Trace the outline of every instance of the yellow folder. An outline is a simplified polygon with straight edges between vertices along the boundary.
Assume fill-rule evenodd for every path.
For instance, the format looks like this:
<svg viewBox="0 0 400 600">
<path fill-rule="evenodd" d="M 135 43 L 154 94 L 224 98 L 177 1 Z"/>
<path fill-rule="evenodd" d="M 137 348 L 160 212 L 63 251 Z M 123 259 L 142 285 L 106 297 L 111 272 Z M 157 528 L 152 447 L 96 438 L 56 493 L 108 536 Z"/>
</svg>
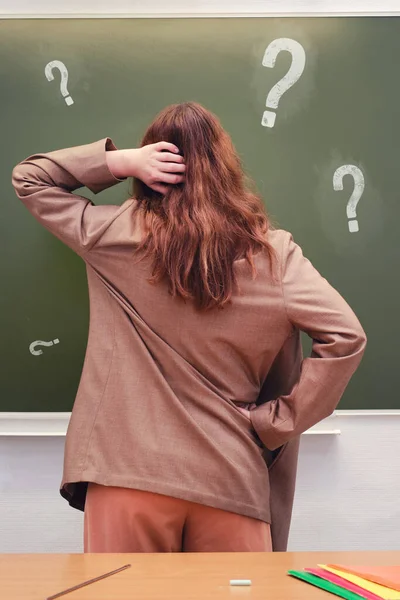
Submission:
<svg viewBox="0 0 400 600">
<path fill-rule="evenodd" d="M 363 588 L 375 594 L 385 600 L 400 600 L 400 592 L 392 589 L 369 581 L 365 579 L 349 573 L 332 568 L 326 565 L 318 564 L 319 567 L 337 575 Z"/>
</svg>

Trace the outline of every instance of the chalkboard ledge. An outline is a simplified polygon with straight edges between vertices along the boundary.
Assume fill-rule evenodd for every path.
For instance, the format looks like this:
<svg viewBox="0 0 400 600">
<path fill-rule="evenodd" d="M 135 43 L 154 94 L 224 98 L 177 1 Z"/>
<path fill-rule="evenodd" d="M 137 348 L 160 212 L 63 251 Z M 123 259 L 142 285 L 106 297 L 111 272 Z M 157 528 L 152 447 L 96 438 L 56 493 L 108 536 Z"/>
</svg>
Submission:
<svg viewBox="0 0 400 600">
<path fill-rule="evenodd" d="M 0 412 L 0 436 L 11 436 L 18 437 L 33 436 L 40 437 L 65 437 L 71 413 L 69 412 Z M 400 418 L 400 410 L 337 410 L 333 414 L 305 432 L 303 435 L 310 435 L 315 436 L 326 435 L 330 436 L 335 435 L 340 435 L 342 431 L 341 425 L 343 421 L 342 417 L 366 417 L 370 418 L 391 417 L 396 416 Z"/>
</svg>

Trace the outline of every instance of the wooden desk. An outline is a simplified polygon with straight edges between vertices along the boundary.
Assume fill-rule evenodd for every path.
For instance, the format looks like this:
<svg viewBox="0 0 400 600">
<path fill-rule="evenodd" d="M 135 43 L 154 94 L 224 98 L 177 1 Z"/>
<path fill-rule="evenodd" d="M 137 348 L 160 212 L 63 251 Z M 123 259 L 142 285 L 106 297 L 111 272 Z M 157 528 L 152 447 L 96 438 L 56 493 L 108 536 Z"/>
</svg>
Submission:
<svg viewBox="0 0 400 600">
<path fill-rule="evenodd" d="M 358 565 L 369 564 L 400 565 L 400 552 L 321 552 L 287 553 L 223 553 L 135 554 L 24 554 L 0 554 L 0 600 L 44 600 L 49 596 L 74 585 L 130 563 L 131 568 L 64 596 L 65 600 L 263 600 L 332 600 L 335 596 L 286 575 L 287 569 L 298 569 L 326 562 Z M 252 579 L 252 587 L 230 587 L 229 579 Z"/>
</svg>

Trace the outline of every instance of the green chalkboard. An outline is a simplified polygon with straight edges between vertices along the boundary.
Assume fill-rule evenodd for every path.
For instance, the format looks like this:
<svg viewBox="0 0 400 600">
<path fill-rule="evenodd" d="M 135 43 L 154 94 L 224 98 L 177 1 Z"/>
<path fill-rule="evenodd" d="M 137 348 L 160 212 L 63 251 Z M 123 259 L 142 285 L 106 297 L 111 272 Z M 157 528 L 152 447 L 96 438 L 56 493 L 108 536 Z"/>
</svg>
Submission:
<svg viewBox="0 0 400 600">
<path fill-rule="evenodd" d="M 84 356 L 88 324 L 88 304 L 84 265 L 73 253 L 41 228 L 15 197 L 10 180 L 13 166 L 29 154 L 82 144 L 110 135 L 119 147 L 134 147 L 153 116 L 166 104 L 196 99 L 217 113 L 232 136 L 249 174 L 253 177 L 276 224 L 291 231 L 312 261 L 354 308 L 368 333 L 369 345 L 362 365 L 351 383 L 339 408 L 400 408 L 397 392 L 400 285 L 400 196 L 398 179 L 400 152 L 400 19 L 396 18 L 309 18 L 0 20 L 0 121 L 1 125 L 0 182 L 1 358 L 0 411 L 68 411 L 72 405 Z M 274 126 L 262 121 L 269 93 L 294 65 L 298 79 L 279 99 Z M 48 81 L 45 72 L 47 63 L 60 60 L 68 70 L 67 90 L 73 102 L 68 105 L 60 90 L 60 70 L 53 69 L 54 81 Z M 98 203 L 120 203 L 129 196 L 128 186 L 122 185 L 95 198 Z M 28 350 L 33 340 L 60 340 L 37 357 Z M 361 196 L 350 224 L 346 209 L 354 188 Z M 262 65 L 267 59 L 274 46 L 278 49 L 275 66 Z"/>
</svg>

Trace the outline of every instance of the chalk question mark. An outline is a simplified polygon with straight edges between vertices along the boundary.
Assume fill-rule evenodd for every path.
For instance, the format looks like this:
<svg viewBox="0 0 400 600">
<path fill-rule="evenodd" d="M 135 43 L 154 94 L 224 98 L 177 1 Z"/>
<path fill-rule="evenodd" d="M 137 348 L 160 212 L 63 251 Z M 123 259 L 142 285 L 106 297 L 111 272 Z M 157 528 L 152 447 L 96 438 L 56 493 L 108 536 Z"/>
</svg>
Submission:
<svg viewBox="0 0 400 600">
<path fill-rule="evenodd" d="M 333 186 L 335 191 L 339 191 L 343 190 L 343 179 L 345 175 L 351 175 L 354 181 L 354 188 L 350 198 L 347 204 L 347 207 L 346 211 L 348 220 L 348 226 L 351 233 L 359 231 L 358 221 L 356 219 L 357 215 L 356 211 L 357 205 L 364 192 L 365 184 L 363 173 L 356 165 L 343 165 L 336 170 L 333 177 Z"/>
<path fill-rule="evenodd" d="M 45 74 L 48 81 L 54 81 L 53 69 L 58 69 L 61 75 L 60 90 L 68 106 L 72 105 L 74 102 L 69 93 L 67 89 L 68 77 L 68 71 L 65 65 L 60 61 L 56 60 L 48 63 L 45 68 Z"/>
<path fill-rule="evenodd" d="M 298 80 L 301 76 L 304 70 L 306 61 L 306 55 L 304 49 L 301 44 L 294 40 L 289 38 L 278 38 L 271 42 L 265 51 L 262 63 L 263 66 L 271 68 L 275 67 L 276 58 L 281 51 L 287 51 L 291 53 L 292 57 L 292 62 L 289 70 L 284 77 L 275 84 L 267 96 L 266 103 L 267 108 L 277 109 L 280 99 L 286 91 L 290 89 Z M 266 127 L 274 127 L 277 113 L 267 110 L 263 114 L 261 124 Z"/>
<path fill-rule="evenodd" d="M 55 339 L 52 341 L 48 342 L 40 341 L 40 340 L 32 342 L 29 347 L 29 349 L 32 355 L 38 356 L 42 354 L 43 354 L 43 350 L 35 350 L 36 346 L 42 346 L 49 347 L 59 343 L 59 339 Z"/>
</svg>

